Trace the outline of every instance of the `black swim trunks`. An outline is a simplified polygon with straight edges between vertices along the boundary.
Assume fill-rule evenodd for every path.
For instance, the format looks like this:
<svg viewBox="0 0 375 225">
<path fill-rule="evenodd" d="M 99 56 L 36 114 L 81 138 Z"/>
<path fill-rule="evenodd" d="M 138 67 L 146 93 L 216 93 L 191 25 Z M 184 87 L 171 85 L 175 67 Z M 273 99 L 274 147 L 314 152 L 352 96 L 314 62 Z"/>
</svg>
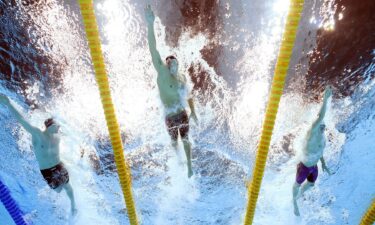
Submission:
<svg viewBox="0 0 375 225">
<path fill-rule="evenodd" d="M 178 137 L 178 132 L 179 130 L 182 139 L 184 139 L 188 138 L 189 126 L 189 119 L 187 114 L 185 110 L 183 110 L 183 111 L 177 114 L 172 116 L 166 117 L 166 123 L 168 130 L 169 135 L 171 136 L 172 140 L 177 141 Z"/>
<path fill-rule="evenodd" d="M 55 166 L 51 168 L 41 170 L 41 172 L 44 178 L 47 182 L 49 186 L 53 189 L 55 189 L 69 182 L 69 176 L 68 172 L 64 166 L 65 165 L 61 162 Z"/>
<path fill-rule="evenodd" d="M 310 167 L 305 166 L 301 161 L 297 166 L 296 182 L 299 184 L 301 184 L 307 179 L 309 182 L 314 183 L 316 180 L 318 176 L 318 169 L 317 165 Z"/>
</svg>

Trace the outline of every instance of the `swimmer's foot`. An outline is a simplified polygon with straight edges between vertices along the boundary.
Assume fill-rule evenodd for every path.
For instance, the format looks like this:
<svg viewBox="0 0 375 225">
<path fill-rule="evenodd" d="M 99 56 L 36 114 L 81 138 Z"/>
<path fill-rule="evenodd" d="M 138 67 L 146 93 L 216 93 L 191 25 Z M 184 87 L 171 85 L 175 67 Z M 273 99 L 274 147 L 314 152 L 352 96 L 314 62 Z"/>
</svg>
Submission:
<svg viewBox="0 0 375 225">
<path fill-rule="evenodd" d="M 78 210 L 77 209 L 73 207 L 71 210 L 71 214 L 72 216 L 76 216 L 78 212 Z"/>
<path fill-rule="evenodd" d="M 193 173 L 192 169 L 188 169 L 188 177 L 189 179 L 192 175 L 193 177 Z"/>
<path fill-rule="evenodd" d="M 298 206 L 295 205 L 294 208 L 294 212 L 295 216 L 300 216 L 300 212 L 299 211 Z"/>
</svg>

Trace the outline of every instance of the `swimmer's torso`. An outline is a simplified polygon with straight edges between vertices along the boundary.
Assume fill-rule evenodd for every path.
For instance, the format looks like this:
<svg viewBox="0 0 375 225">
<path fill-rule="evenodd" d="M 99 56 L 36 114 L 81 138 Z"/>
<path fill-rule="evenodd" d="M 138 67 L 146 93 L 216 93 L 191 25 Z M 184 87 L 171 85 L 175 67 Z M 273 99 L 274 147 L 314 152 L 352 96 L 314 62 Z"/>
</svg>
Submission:
<svg viewBox="0 0 375 225">
<path fill-rule="evenodd" d="M 177 113 L 183 110 L 185 106 L 184 107 L 186 100 L 182 93 L 186 91 L 185 89 L 186 89 L 185 83 L 183 79 L 183 75 L 177 75 L 181 77 L 175 77 L 170 75 L 168 69 L 164 69 L 166 70 L 161 70 L 158 75 L 157 82 L 162 103 L 166 107 L 167 113 L 168 114 L 172 114 Z"/>
<path fill-rule="evenodd" d="M 35 154 L 41 170 L 43 169 L 47 169 L 53 167 L 59 163 L 60 163 L 59 150 L 60 139 L 58 135 L 54 135 L 51 137 L 44 136 L 46 135 L 42 133 L 39 135 L 32 135 L 32 142 Z"/>
<path fill-rule="evenodd" d="M 302 163 L 306 166 L 309 167 L 316 165 L 322 156 L 323 155 L 323 151 L 325 147 L 325 139 L 324 134 L 318 131 L 311 131 L 313 132 L 309 139 L 307 141 L 305 149 L 303 151 Z"/>
</svg>

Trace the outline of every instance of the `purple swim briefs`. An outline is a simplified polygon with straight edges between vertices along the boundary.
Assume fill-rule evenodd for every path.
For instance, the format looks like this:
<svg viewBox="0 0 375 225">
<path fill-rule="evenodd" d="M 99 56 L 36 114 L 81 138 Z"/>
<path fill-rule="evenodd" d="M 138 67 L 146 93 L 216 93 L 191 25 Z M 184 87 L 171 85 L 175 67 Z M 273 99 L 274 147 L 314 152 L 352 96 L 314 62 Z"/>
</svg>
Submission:
<svg viewBox="0 0 375 225">
<path fill-rule="evenodd" d="M 318 169 L 317 165 L 310 167 L 306 167 L 301 161 L 297 166 L 296 182 L 299 184 L 301 184 L 307 179 L 309 182 L 314 183 L 316 180 L 318 176 Z"/>
</svg>

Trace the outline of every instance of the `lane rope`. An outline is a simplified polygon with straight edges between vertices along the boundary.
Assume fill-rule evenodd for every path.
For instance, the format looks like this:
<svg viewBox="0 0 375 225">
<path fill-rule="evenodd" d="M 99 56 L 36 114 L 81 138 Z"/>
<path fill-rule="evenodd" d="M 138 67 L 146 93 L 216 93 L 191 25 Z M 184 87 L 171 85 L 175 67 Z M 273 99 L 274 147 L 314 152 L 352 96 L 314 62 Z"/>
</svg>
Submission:
<svg viewBox="0 0 375 225">
<path fill-rule="evenodd" d="M 4 183 L 3 183 L 0 178 L 0 200 L 3 204 L 6 209 L 15 223 L 17 225 L 28 225 L 23 216 L 24 216 L 23 212 L 22 211 L 19 207 L 15 200 L 12 197 L 10 191 Z"/>
<path fill-rule="evenodd" d="M 244 224 L 248 225 L 252 224 L 254 216 L 258 197 L 266 163 L 268 153 L 276 117 L 278 110 L 280 99 L 282 95 L 292 53 L 297 33 L 297 31 L 304 4 L 304 0 L 291 0 L 290 6 L 278 56 L 273 78 L 270 96 L 266 110 L 260 141 L 258 145 L 255 166 L 253 170 L 252 181 L 248 188 L 248 200 Z"/>
<path fill-rule="evenodd" d="M 373 225 L 375 222 L 375 198 L 374 198 L 371 205 L 370 206 L 365 214 L 364 214 L 362 219 L 360 225 Z"/>
<path fill-rule="evenodd" d="M 132 193 L 131 172 L 129 165 L 126 163 L 124 155 L 124 150 L 119 127 L 115 113 L 114 106 L 112 101 L 109 83 L 100 42 L 99 32 L 94 11 L 93 0 L 78 0 L 79 3 L 88 42 L 92 59 L 93 65 L 98 86 L 109 133 L 114 153 L 114 157 L 120 182 L 121 187 L 125 201 L 128 216 L 131 225 L 137 225 L 138 222 L 135 205 Z"/>
</svg>

